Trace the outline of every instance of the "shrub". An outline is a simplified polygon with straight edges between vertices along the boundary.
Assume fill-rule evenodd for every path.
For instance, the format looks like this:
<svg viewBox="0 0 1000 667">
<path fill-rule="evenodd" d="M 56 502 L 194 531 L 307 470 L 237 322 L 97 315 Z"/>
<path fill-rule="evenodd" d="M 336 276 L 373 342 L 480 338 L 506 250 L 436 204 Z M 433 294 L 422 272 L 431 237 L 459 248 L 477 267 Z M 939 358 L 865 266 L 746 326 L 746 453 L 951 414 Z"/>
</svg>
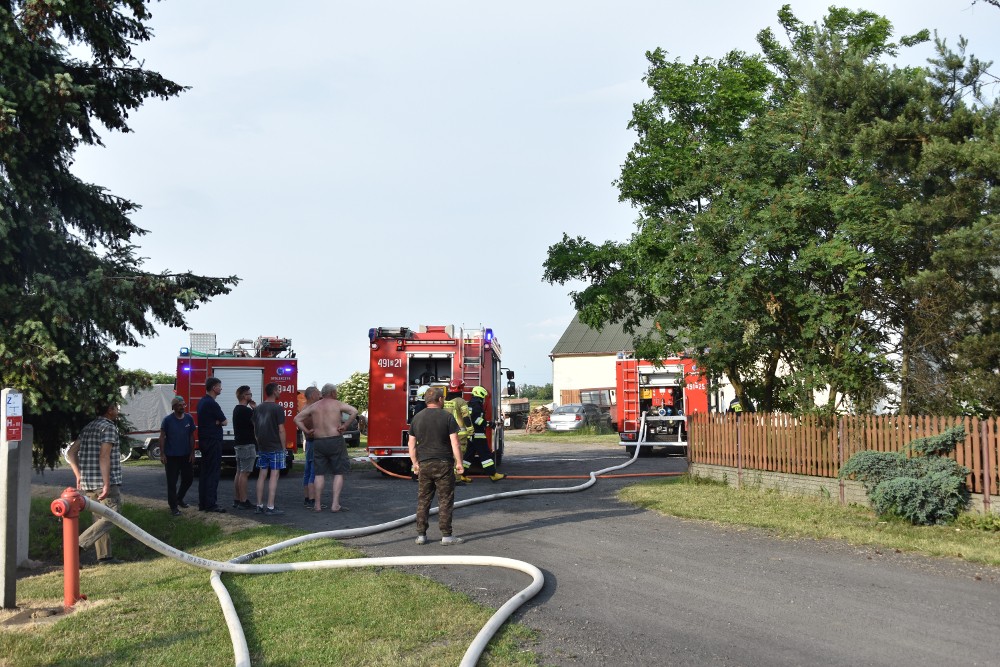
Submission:
<svg viewBox="0 0 1000 667">
<path fill-rule="evenodd" d="M 906 452 L 886 452 L 864 451 L 856 453 L 845 463 L 838 476 L 843 479 L 855 479 L 863 484 L 873 508 L 880 516 L 896 515 L 918 526 L 952 522 L 968 504 L 969 493 L 964 480 L 970 471 L 953 460 L 945 457 L 966 437 L 962 426 L 950 429 L 939 435 L 914 440 L 907 451 L 916 456 L 908 457 Z"/>
</svg>

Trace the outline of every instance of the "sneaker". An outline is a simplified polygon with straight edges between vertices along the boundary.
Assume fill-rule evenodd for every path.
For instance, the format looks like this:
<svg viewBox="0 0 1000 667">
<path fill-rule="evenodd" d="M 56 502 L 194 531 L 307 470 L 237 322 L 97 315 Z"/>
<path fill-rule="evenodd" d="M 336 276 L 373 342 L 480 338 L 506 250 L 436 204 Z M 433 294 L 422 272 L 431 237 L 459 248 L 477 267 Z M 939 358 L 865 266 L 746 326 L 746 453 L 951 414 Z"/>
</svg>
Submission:
<svg viewBox="0 0 1000 667">
<path fill-rule="evenodd" d="M 506 478 L 506 475 L 501 473 L 495 473 L 491 475 L 490 476 L 491 481 L 496 482 Z"/>
<path fill-rule="evenodd" d="M 235 503 L 236 508 L 244 510 L 253 510 L 256 506 L 248 500 L 244 501 Z"/>
<path fill-rule="evenodd" d="M 239 501 L 234 499 L 232 506 L 233 509 L 237 509 L 240 508 L 241 504 Z"/>
<path fill-rule="evenodd" d="M 177 505 L 181 508 L 185 508 L 185 509 L 189 507 L 189 504 L 182 500 L 178 500 L 178 501 Z"/>
<path fill-rule="evenodd" d="M 276 508 L 269 508 L 264 509 L 263 514 L 268 515 L 282 515 L 285 513 L 283 510 Z"/>
<path fill-rule="evenodd" d="M 441 545 L 458 545 L 463 543 L 464 541 L 461 537 L 447 536 L 443 536 L 441 540 Z"/>
<path fill-rule="evenodd" d="M 265 509 L 263 505 L 256 505 L 255 508 L 255 513 L 258 514 L 263 514 L 265 513 Z"/>
<path fill-rule="evenodd" d="M 180 510 L 176 508 L 172 508 L 170 511 L 173 516 L 180 516 L 181 514 Z"/>
<path fill-rule="evenodd" d="M 315 501 L 311 499 L 307 498 L 305 498 L 303 502 L 303 507 L 307 509 L 310 509 L 314 507 Z"/>
<path fill-rule="evenodd" d="M 415 541 L 416 545 L 424 545 L 427 543 L 427 539 L 425 535 L 421 534 L 422 535 L 418 535 Z"/>
</svg>

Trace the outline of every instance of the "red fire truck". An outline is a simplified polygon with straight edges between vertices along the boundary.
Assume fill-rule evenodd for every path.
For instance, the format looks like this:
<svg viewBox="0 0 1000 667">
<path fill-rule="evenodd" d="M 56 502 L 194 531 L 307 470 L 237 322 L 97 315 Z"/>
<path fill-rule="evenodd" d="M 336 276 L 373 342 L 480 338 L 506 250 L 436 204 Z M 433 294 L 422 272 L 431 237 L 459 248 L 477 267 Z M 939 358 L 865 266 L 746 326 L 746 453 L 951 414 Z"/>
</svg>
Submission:
<svg viewBox="0 0 1000 667">
<path fill-rule="evenodd" d="M 368 428 L 368 452 L 378 466 L 389 472 L 409 474 L 411 468 L 408 452 L 409 421 L 412 417 L 418 388 L 423 385 L 447 387 L 453 377 L 464 380 L 464 399 L 469 400 L 473 386 L 482 386 L 490 392 L 485 402 L 485 418 L 491 425 L 486 428 L 487 438 L 497 464 L 502 460 L 504 442 L 500 403 L 502 374 L 506 370 L 506 390 L 512 394 L 514 373 L 501 367 L 501 349 L 490 328 L 463 330 L 448 326 L 420 326 L 416 331 L 406 327 L 378 327 L 369 330 L 370 352 Z"/>
<path fill-rule="evenodd" d="M 708 411 L 708 386 L 706 378 L 699 373 L 695 361 L 686 357 L 672 357 L 657 363 L 633 358 L 621 353 L 616 362 L 617 394 L 617 421 L 621 444 L 629 454 L 634 454 L 636 447 L 665 447 L 680 453 L 687 453 L 687 418 L 695 413 Z"/>
<path fill-rule="evenodd" d="M 192 333 L 189 347 L 182 347 L 177 361 L 176 393 L 184 398 L 193 417 L 197 420 L 196 404 L 205 394 L 205 383 L 208 377 L 216 377 L 222 381 L 222 392 L 216 399 L 230 422 L 224 427 L 223 464 L 235 465 L 234 435 L 231 415 L 236 404 L 236 389 L 244 384 L 250 386 L 255 401 L 262 402 L 264 397 L 263 387 L 272 382 L 277 383 L 282 391 L 277 403 L 285 410 L 286 467 L 280 474 L 288 474 L 296 449 L 296 427 L 293 420 L 298 411 L 297 400 L 297 361 L 291 347 L 291 340 L 286 338 L 263 336 L 253 339 L 239 339 L 230 348 L 216 348 L 216 334 L 196 334 Z"/>
</svg>

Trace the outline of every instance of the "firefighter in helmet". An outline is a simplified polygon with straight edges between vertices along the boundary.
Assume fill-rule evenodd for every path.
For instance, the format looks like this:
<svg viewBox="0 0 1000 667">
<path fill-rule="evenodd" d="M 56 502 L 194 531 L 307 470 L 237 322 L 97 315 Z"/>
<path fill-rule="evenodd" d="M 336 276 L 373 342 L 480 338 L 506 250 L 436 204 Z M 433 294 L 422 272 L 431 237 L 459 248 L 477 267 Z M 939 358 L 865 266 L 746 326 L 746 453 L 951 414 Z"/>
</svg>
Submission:
<svg viewBox="0 0 1000 667">
<path fill-rule="evenodd" d="M 424 399 L 425 392 L 430 388 L 428 385 L 424 384 L 417 389 L 415 396 L 415 401 L 411 404 L 410 408 L 409 421 L 412 421 L 414 416 L 426 407 L 426 403 Z"/>
<path fill-rule="evenodd" d="M 465 383 L 460 378 L 453 378 L 449 383 L 443 409 L 453 415 L 458 425 L 458 435 L 460 447 L 465 452 L 474 431 L 471 418 L 471 414 L 468 403 L 462 397 L 462 391 Z M 472 478 L 463 474 L 456 477 L 459 484 L 467 484 L 473 482 Z"/>
<path fill-rule="evenodd" d="M 490 479 L 495 482 L 503 479 L 507 476 L 498 472 L 487 438 L 486 426 L 496 426 L 485 419 L 485 409 L 484 402 L 488 395 L 487 389 L 481 386 L 476 386 L 471 390 L 472 398 L 468 403 L 474 432 L 464 454 L 463 464 L 467 470 L 473 463 L 479 462 L 485 474 L 489 475 Z"/>
</svg>

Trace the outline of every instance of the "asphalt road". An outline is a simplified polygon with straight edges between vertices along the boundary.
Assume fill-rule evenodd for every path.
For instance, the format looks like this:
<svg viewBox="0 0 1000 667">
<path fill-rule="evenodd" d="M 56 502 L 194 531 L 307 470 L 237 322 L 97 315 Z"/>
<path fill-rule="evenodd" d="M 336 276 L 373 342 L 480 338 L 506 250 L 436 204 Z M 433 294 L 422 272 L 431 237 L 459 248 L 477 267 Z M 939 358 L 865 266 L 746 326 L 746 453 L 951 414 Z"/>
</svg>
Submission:
<svg viewBox="0 0 1000 667">
<path fill-rule="evenodd" d="M 372 556 L 413 555 L 440 552 L 504 556 L 532 562 L 546 574 L 545 589 L 514 616 L 540 635 L 536 647 L 546 665 L 1000 665 L 1000 570 L 825 541 L 780 540 L 763 533 L 665 517 L 617 502 L 614 492 L 635 479 L 602 479 L 591 489 L 577 493 L 530 496 L 480 504 L 455 511 L 455 534 L 467 539 L 464 545 L 446 548 L 437 543 L 436 525 L 432 522 L 429 545 L 416 547 L 412 527 L 344 542 Z M 278 505 L 288 513 L 266 521 L 287 523 L 307 532 L 372 525 L 413 513 L 416 489 L 412 482 L 385 478 L 373 471 L 356 471 L 349 476 L 342 501 L 349 512 L 316 514 L 303 510 L 300 470 L 281 480 Z M 627 461 L 618 447 L 510 441 L 502 469 L 510 476 L 580 474 Z M 434 578 L 495 609 L 529 582 L 524 575 L 492 568 L 435 567 L 411 570 Z M 510 480 L 494 483 L 481 478 L 457 491 L 458 500 L 509 490 L 577 485 L 585 480 Z M 164 498 L 163 474 L 157 467 L 126 466 L 124 495 Z M 642 458 L 624 472 L 682 471 L 684 460 L 665 457 Z M 70 476 L 65 468 L 34 477 L 36 483 L 67 485 Z M 231 501 L 231 475 L 222 477 L 219 502 Z M 264 520 L 251 513 L 239 512 L 241 519 Z"/>
</svg>

